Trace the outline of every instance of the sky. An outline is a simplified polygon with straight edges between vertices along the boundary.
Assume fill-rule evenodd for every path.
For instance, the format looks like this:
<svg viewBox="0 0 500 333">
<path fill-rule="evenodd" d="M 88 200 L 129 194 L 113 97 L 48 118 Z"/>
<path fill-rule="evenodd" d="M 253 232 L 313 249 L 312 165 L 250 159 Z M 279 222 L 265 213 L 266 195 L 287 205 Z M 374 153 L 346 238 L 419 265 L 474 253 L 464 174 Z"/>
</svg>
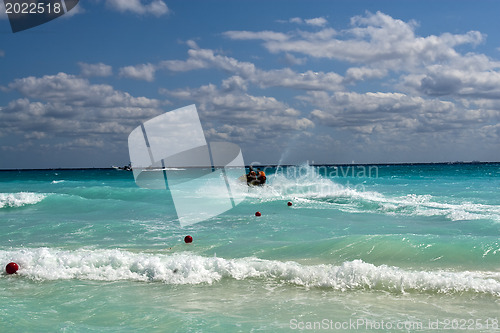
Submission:
<svg viewBox="0 0 500 333">
<path fill-rule="evenodd" d="M 0 169 L 105 167 L 128 164 L 129 159 L 127 138 L 131 131 L 145 121 L 166 112 L 192 104 L 196 105 L 207 140 L 232 142 L 240 146 L 246 163 L 277 164 L 409 163 L 463 161 L 500 161 L 500 1 L 358 0 L 264 0 L 81 0 L 75 8 L 61 17 L 32 29 L 13 33 L 3 6 L 0 1 Z"/>
</svg>

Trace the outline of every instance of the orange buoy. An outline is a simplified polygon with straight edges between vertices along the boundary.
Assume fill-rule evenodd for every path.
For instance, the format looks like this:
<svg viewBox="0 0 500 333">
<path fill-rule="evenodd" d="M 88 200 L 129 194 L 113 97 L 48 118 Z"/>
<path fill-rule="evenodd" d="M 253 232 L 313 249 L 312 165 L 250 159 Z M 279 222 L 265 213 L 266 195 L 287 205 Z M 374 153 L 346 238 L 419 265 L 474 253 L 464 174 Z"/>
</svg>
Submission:
<svg viewBox="0 0 500 333">
<path fill-rule="evenodd" d="M 17 263 L 12 262 L 8 264 L 7 264 L 5 269 L 6 269 L 7 274 L 13 274 L 17 272 L 19 268 L 19 267 Z"/>
<path fill-rule="evenodd" d="M 188 235 L 184 238 L 185 243 L 192 243 L 193 241 L 193 240 L 192 236 Z"/>
<path fill-rule="evenodd" d="M 258 210 L 255 214 L 255 216 L 259 216 L 257 217 L 261 216 L 261 214 Z"/>
<path fill-rule="evenodd" d="M 293 205 L 292 202 L 289 201 L 287 204 L 288 206 L 292 206 Z"/>
</svg>

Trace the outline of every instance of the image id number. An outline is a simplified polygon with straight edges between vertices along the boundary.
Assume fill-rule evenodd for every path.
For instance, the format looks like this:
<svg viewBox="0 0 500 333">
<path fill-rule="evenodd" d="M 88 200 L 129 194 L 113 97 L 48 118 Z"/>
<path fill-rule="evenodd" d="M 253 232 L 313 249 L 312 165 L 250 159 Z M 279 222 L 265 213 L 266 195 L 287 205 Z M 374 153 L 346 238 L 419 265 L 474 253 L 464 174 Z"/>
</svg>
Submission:
<svg viewBox="0 0 500 333">
<path fill-rule="evenodd" d="M 6 10 L 6 14 L 39 14 L 46 13 L 50 14 L 52 13 L 59 14 L 63 10 L 60 2 L 53 3 L 49 2 L 45 3 L 45 2 L 32 3 L 26 2 L 20 2 L 16 3 L 6 3 L 5 6 Z"/>
</svg>

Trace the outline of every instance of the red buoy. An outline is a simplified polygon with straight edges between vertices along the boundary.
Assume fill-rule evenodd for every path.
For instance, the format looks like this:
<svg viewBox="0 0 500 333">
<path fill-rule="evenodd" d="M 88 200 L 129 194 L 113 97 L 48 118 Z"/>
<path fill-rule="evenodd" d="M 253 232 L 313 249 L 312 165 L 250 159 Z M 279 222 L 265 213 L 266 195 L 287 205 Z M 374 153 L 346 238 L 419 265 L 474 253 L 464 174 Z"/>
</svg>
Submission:
<svg viewBox="0 0 500 333">
<path fill-rule="evenodd" d="M 6 265 L 6 270 L 7 274 L 13 274 L 17 272 L 19 268 L 18 264 L 13 262 L 10 263 Z"/>
<path fill-rule="evenodd" d="M 259 216 L 257 217 L 261 216 L 261 214 L 258 210 L 255 214 L 255 216 Z"/>
<path fill-rule="evenodd" d="M 193 239 L 192 236 L 188 235 L 184 238 L 185 243 L 192 243 Z"/>
<path fill-rule="evenodd" d="M 288 202 L 287 204 L 288 206 L 292 206 L 293 205 L 292 202 Z"/>
</svg>

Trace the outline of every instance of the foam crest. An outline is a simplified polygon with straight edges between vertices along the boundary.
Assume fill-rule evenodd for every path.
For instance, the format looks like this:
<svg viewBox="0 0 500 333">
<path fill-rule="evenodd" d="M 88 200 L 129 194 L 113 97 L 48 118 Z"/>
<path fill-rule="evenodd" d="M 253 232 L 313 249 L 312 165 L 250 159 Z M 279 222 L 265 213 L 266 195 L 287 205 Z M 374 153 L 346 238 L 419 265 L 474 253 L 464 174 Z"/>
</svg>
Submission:
<svg viewBox="0 0 500 333">
<path fill-rule="evenodd" d="M 295 168 L 293 173 L 288 173 L 287 171 L 277 170 L 275 174 L 268 175 L 268 181 L 266 186 L 252 188 L 248 193 L 250 197 L 259 198 L 265 201 L 272 201 L 273 199 L 294 198 L 303 199 L 323 197 L 332 197 L 340 195 L 342 191 L 346 191 L 346 187 L 342 186 L 327 178 L 322 177 L 313 166 L 305 165 Z"/>
<path fill-rule="evenodd" d="M 364 186 L 360 185 L 352 187 L 338 184 L 331 179 L 323 177 L 313 166 L 303 165 L 294 169 L 299 171 L 291 174 L 284 172 L 279 172 L 269 177 L 269 185 L 249 192 L 249 196 L 264 201 L 270 201 L 286 199 L 292 199 L 319 208 L 333 208 L 352 213 L 377 212 L 383 214 L 417 216 L 443 216 L 453 221 L 466 220 L 489 219 L 495 221 L 500 221 L 500 207 L 496 206 L 469 202 L 440 202 L 440 198 L 436 198 L 431 195 L 423 195 L 411 194 L 393 197 L 374 191 L 367 191 Z"/>
<path fill-rule="evenodd" d="M 500 272 L 480 272 L 422 271 L 411 271 L 385 265 L 377 266 L 358 260 L 346 262 L 340 265 L 319 265 L 307 266 L 292 261 L 284 262 L 273 260 L 264 260 L 252 257 L 235 259 L 228 259 L 213 257 L 204 257 L 189 253 L 163 254 L 137 253 L 121 250 L 92 250 L 82 249 L 73 251 L 44 248 L 4 251 L 0 250 L 0 263 L 15 261 L 20 265 L 19 276 L 35 280 L 59 280 L 74 279 L 112 281 L 125 280 L 149 282 L 155 281 L 170 284 L 213 284 L 225 279 L 243 280 L 248 279 L 258 279 L 298 286 L 328 288 L 341 291 L 356 290 L 379 290 L 397 293 L 408 292 L 456 293 L 467 292 L 485 294 L 489 294 L 500 298 Z"/>
<path fill-rule="evenodd" d="M 435 216 L 439 215 L 444 216 L 454 221 L 465 220 L 490 219 L 496 221 L 500 221 L 500 207 L 492 205 L 488 205 L 468 202 L 458 203 L 437 202 L 431 195 L 408 195 L 407 196 L 394 199 L 393 201 L 382 205 L 389 211 L 391 210 L 391 204 L 395 204 L 396 211 L 400 210 L 410 215 L 431 216 Z"/>
<path fill-rule="evenodd" d="M 0 193 L 0 208 L 19 207 L 36 204 L 44 199 L 47 196 L 44 194 L 25 192 L 20 192 L 18 193 Z"/>
</svg>

